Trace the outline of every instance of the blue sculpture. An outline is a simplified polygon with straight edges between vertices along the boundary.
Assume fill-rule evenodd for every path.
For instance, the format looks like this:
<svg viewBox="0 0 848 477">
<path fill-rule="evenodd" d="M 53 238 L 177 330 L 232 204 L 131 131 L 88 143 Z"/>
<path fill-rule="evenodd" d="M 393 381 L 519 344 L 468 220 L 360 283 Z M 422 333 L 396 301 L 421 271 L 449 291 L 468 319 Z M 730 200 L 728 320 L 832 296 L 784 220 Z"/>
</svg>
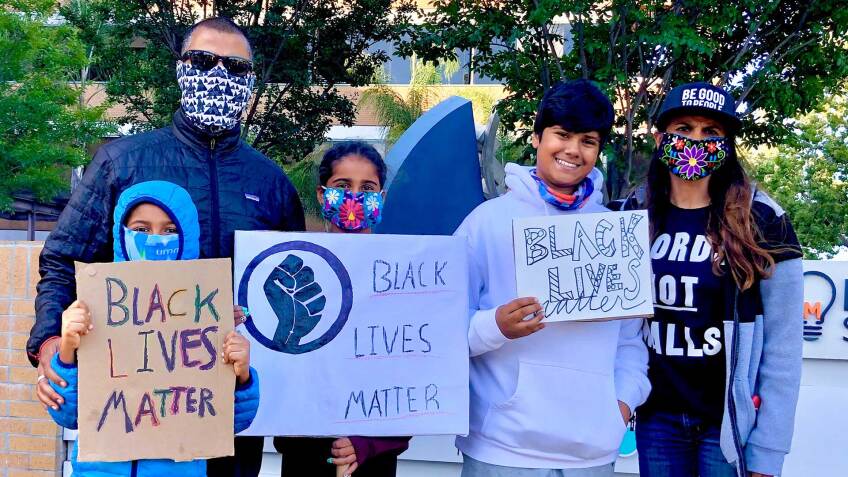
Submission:
<svg viewBox="0 0 848 477">
<path fill-rule="evenodd" d="M 386 207 L 382 222 L 375 228 L 377 233 L 396 234 L 451 235 L 470 212 L 484 200 L 474 121 L 471 101 L 453 95 L 425 113 L 401 136 L 387 155 L 386 161 L 388 168 Z"/>
</svg>

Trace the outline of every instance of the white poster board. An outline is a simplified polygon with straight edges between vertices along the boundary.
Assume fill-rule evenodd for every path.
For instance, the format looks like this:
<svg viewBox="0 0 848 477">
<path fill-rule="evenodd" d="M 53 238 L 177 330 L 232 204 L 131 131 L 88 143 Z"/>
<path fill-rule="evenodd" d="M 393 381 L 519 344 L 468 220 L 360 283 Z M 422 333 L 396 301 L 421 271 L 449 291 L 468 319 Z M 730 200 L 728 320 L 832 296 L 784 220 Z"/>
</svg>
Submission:
<svg viewBox="0 0 848 477">
<path fill-rule="evenodd" d="M 517 291 L 518 297 L 537 296 L 545 311 L 545 321 L 601 320 L 653 315 L 647 212 L 643 211 L 628 211 L 591 214 L 577 214 L 513 219 L 513 230 Z"/>
<path fill-rule="evenodd" d="M 259 375 L 261 397 L 258 415 L 244 435 L 334 436 L 339 435 L 388 436 L 458 434 L 468 433 L 468 346 L 467 342 L 468 288 L 466 249 L 463 238 L 436 236 L 362 235 L 319 233 L 236 232 L 235 285 L 237 303 L 248 308 L 251 316 L 242 328 L 251 341 L 251 361 Z"/>
<path fill-rule="evenodd" d="M 848 295 L 846 291 L 848 287 L 848 261 L 818 261 L 806 260 L 804 264 L 804 309 L 803 313 L 804 327 L 804 358 L 848 360 Z"/>
</svg>

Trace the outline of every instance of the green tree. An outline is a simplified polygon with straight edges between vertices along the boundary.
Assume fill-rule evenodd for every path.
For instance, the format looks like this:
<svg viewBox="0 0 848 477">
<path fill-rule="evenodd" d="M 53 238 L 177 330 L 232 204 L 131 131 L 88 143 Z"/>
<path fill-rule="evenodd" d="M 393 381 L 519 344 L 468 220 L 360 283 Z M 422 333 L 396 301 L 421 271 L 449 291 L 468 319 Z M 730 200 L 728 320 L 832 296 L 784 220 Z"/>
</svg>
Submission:
<svg viewBox="0 0 848 477">
<path fill-rule="evenodd" d="M 99 56 L 101 74 L 108 79 L 107 92 L 111 100 L 126 107 L 126 115 L 118 120 L 137 131 L 166 125 L 179 105 L 179 92 L 175 78 L 175 65 L 180 52 L 182 39 L 188 28 L 203 16 L 228 16 L 245 28 L 254 48 L 254 63 L 257 80 L 256 94 L 243 119 L 245 139 L 260 151 L 284 163 L 302 158 L 320 142 L 333 122 L 352 126 L 355 116 L 355 106 L 351 99 L 338 90 L 339 85 L 361 86 L 367 83 L 388 59 L 387 53 L 374 46 L 381 41 L 393 42 L 400 39 L 414 9 L 411 0 L 327 0 L 319 2 L 304 0 L 239 0 L 217 1 L 108 0 L 113 17 L 109 38 Z"/>
<path fill-rule="evenodd" d="M 610 158 L 607 182 L 612 196 L 619 196 L 643 177 L 652 146 L 647 133 L 668 89 L 683 82 L 705 80 L 728 88 L 746 112 L 744 138 L 749 145 L 776 144 L 791 133 L 782 120 L 815 107 L 825 91 L 848 75 L 848 55 L 844 32 L 848 30 L 848 2 L 844 0 L 615 0 L 604 2 L 581 0 L 518 0 L 513 1 L 437 0 L 401 50 L 430 61 L 452 56 L 457 49 L 475 52 L 471 64 L 477 72 L 505 83 L 509 96 L 498 105 L 504 123 L 509 130 L 520 131 L 519 138 L 526 145 L 538 101 L 553 82 L 561 79 L 586 78 L 594 80 L 609 94 L 617 110 L 616 132 L 606 152 Z"/>
<path fill-rule="evenodd" d="M 0 49 L 4 54 L 4 60 L 0 64 L 0 208 L 9 208 L 14 192 L 29 191 L 45 201 L 68 186 L 69 169 L 83 164 L 88 157 L 84 146 L 99 140 L 109 129 L 101 120 L 103 108 L 88 108 L 78 102 L 78 91 L 69 83 L 86 63 L 85 48 L 78 38 L 74 29 L 68 26 L 48 26 L 48 20 L 55 12 L 55 3 L 50 0 L 0 0 Z"/>
<path fill-rule="evenodd" d="M 376 84 L 363 92 L 360 99 L 360 107 L 364 106 L 373 108 L 379 123 L 386 127 L 385 141 L 390 148 L 410 126 L 429 108 L 439 101 L 450 95 L 461 96 L 471 101 L 476 122 L 483 124 L 489 117 L 495 102 L 494 97 L 485 90 L 472 86 L 450 86 L 449 78 L 459 70 L 459 64 L 454 58 L 439 64 L 417 60 L 413 62 L 412 75 L 408 90 L 404 96 L 395 89 L 385 84 L 385 79 L 378 77 L 374 78 Z M 448 86 L 443 86 L 443 82 L 448 82 Z"/>
<path fill-rule="evenodd" d="M 385 140 L 389 148 L 417 120 L 432 103 L 435 97 L 434 86 L 441 83 L 442 71 L 433 64 L 415 60 L 408 92 L 403 96 L 386 84 L 378 84 L 369 88 L 362 93 L 359 105 L 373 108 L 378 121 L 387 128 Z"/>
<path fill-rule="evenodd" d="M 848 88 L 842 88 L 838 95 L 831 95 L 814 111 L 786 123 L 794 132 L 786 142 L 775 147 L 755 150 L 749 156 L 753 177 L 787 210 L 808 258 L 829 258 L 838 251 L 839 246 L 848 246 L 848 209 L 845 205 L 848 201 L 848 95 Z"/>
</svg>

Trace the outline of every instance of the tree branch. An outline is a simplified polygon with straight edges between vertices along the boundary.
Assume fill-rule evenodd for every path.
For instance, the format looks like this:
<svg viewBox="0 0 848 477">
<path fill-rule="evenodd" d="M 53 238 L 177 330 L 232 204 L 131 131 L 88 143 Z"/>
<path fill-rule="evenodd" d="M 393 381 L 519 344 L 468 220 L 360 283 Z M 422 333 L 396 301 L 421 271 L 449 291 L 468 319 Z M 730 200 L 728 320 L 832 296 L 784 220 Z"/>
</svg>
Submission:
<svg viewBox="0 0 848 477">
<path fill-rule="evenodd" d="M 558 56 L 550 34 L 547 27 L 547 23 L 542 23 L 541 28 L 541 39 L 540 43 L 546 52 L 546 56 L 552 56 L 557 68 L 561 80 L 565 80 L 565 75 L 560 60 L 559 56 Z M 539 8 L 539 4 L 538 0 L 534 0 L 534 4 L 536 8 Z"/>
</svg>

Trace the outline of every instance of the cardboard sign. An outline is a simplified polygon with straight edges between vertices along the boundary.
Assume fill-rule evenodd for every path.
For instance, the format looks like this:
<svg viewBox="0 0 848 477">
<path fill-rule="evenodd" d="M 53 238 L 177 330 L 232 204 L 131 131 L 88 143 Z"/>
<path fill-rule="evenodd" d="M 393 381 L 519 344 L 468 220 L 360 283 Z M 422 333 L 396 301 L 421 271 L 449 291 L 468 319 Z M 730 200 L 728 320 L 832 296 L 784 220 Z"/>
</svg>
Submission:
<svg viewBox="0 0 848 477">
<path fill-rule="evenodd" d="M 804 328 L 804 357 L 808 358 L 848 360 L 848 261 L 819 261 L 805 260 L 804 265 L 804 308 L 803 312 Z"/>
<path fill-rule="evenodd" d="M 514 219 L 513 230 L 517 292 L 519 297 L 532 296 L 538 298 L 545 312 L 545 321 L 601 320 L 653 315 L 647 212 L 643 211 L 592 213 Z"/>
<path fill-rule="evenodd" d="M 361 235 L 316 233 L 236 232 L 235 287 L 239 304 L 248 308 L 251 316 L 244 325 L 251 342 L 251 358 L 260 375 L 261 400 L 258 415 L 245 435 L 347 436 L 352 435 L 391 436 L 434 434 L 465 434 L 468 430 L 468 346 L 467 342 L 468 284 L 465 241 L 461 238 L 434 236 Z"/>
<path fill-rule="evenodd" d="M 94 264 L 76 263 L 77 296 L 90 307 L 94 329 L 83 337 L 78 351 L 79 373 L 79 461 L 123 461 L 139 459 L 165 458 L 180 461 L 233 455 L 233 407 L 235 378 L 232 365 L 221 364 L 221 355 L 224 339 L 233 326 L 230 259 L 185 261 L 146 261 Z"/>
</svg>

